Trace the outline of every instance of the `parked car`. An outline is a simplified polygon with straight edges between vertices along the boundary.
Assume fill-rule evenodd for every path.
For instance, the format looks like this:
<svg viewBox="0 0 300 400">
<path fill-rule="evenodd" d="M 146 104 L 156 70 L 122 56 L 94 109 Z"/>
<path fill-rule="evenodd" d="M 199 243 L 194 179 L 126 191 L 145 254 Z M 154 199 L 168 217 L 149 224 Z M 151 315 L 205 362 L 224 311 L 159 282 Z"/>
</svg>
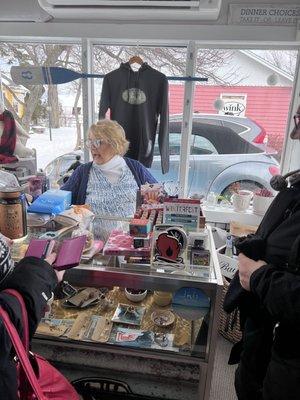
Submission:
<svg viewBox="0 0 300 400">
<path fill-rule="evenodd" d="M 193 117 L 193 121 L 208 124 L 230 128 L 246 140 L 253 143 L 259 144 L 263 144 L 264 140 L 266 136 L 266 132 L 264 128 L 254 120 L 247 117 L 234 116 L 230 115 L 212 114 L 200 114 L 194 113 Z M 182 121 L 182 114 L 170 116 L 170 121 L 178 122 Z"/>
<path fill-rule="evenodd" d="M 270 188 L 269 182 L 273 174 L 279 173 L 279 166 L 277 161 L 273 158 L 272 154 L 268 154 L 260 147 L 251 143 L 230 128 L 199 122 L 198 118 L 194 118 L 193 123 L 191 142 L 191 150 L 188 183 L 188 195 L 197 194 L 206 196 L 209 191 L 224 195 L 228 194 L 230 185 L 235 182 L 240 182 L 242 188 L 252 190 L 260 188 Z M 170 170 L 164 176 L 161 171 L 161 165 L 159 151 L 157 144 L 155 146 L 153 163 L 150 170 L 157 180 L 168 183 L 169 188 L 178 185 L 180 151 L 181 143 L 181 121 L 170 121 Z M 52 180 L 58 180 L 73 162 L 78 154 L 82 155 L 81 151 L 66 154 L 55 159 L 46 168 L 46 172 Z"/>
</svg>

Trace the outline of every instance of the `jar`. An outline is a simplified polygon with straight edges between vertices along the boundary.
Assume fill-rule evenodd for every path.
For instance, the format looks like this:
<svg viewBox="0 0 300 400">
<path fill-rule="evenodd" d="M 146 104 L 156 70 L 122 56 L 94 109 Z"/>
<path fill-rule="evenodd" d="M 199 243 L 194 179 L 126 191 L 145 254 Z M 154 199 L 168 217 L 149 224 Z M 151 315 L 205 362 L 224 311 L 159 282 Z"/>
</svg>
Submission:
<svg viewBox="0 0 300 400">
<path fill-rule="evenodd" d="M 170 304 L 172 300 L 172 293 L 159 291 L 154 291 L 153 300 L 155 304 L 162 307 L 166 306 Z"/>
<path fill-rule="evenodd" d="M 20 189 L 12 188 L 6 188 L 0 190 L 0 232 L 4 235 L 11 239 L 18 239 L 26 236 L 27 232 L 26 204 L 26 199 L 24 193 Z"/>
<path fill-rule="evenodd" d="M 44 177 L 45 176 L 37 176 L 39 175 L 31 177 L 28 179 L 29 193 L 33 198 L 33 201 L 43 193 Z"/>
</svg>

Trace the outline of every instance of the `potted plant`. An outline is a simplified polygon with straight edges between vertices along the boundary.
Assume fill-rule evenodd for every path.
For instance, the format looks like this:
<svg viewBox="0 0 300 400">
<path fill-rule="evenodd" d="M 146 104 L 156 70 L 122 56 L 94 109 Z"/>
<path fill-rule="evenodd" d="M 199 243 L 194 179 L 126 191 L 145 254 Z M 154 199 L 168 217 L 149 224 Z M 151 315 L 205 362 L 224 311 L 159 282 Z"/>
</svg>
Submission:
<svg viewBox="0 0 300 400">
<path fill-rule="evenodd" d="M 256 191 L 255 191 L 253 199 L 253 212 L 260 215 L 264 215 L 267 210 L 271 204 L 274 198 L 273 194 L 270 190 L 266 189 L 260 189 Z"/>
</svg>

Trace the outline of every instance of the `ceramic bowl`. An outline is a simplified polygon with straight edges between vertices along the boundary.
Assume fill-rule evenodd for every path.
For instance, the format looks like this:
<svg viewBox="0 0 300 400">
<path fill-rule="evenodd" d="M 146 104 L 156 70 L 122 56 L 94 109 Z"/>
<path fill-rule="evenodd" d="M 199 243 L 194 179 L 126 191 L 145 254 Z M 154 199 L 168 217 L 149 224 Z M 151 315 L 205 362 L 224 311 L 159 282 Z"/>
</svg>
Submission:
<svg viewBox="0 0 300 400">
<path fill-rule="evenodd" d="M 172 301 L 172 293 L 167 292 L 155 291 L 154 290 L 153 300 L 155 304 L 161 307 L 163 307 L 169 305 Z"/>
<path fill-rule="evenodd" d="M 147 294 L 147 290 L 139 290 L 127 288 L 125 288 L 125 295 L 127 299 L 133 302 L 140 302 L 145 298 Z"/>
<path fill-rule="evenodd" d="M 255 195 L 254 194 L 253 201 L 253 212 L 256 214 L 260 215 L 264 215 L 266 211 L 267 211 L 271 204 L 274 199 L 274 197 L 266 197 Z"/>
<path fill-rule="evenodd" d="M 243 212 L 247 210 L 249 208 L 250 204 L 250 202 L 253 196 L 253 192 L 246 190 L 241 190 L 237 193 L 234 193 L 231 198 L 234 210 L 235 211 L 239 212 Z"/>
</svg>

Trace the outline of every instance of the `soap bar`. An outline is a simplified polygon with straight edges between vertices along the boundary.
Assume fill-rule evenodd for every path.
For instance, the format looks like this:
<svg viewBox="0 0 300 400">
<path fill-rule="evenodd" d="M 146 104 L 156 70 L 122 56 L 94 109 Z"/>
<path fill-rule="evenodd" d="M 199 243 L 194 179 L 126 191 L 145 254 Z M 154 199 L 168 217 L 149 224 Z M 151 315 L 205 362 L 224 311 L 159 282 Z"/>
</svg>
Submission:
<svg viewBox="0 0 300 400">
<path fill-rule="evenodd" d="M 133 247 L 136 248 L 140 248 L 149 247 L 150 245 L 150 236 L 148 237 L 134 237 L 133 240 Z"/>
<path fill-rule="evenodd" d="M 69 208 L 70 208 L 72 199 L 72 192 L 63 190 L 48 190 L 39 196 L 28 208 L 28 212 L 48 214 L 52 214 L 55 215 L 60 213 Z"/>
<path fill-rule="evenodd" d="M 149 220 L 147 219 L 132 219 L 130 222 L 129 229 L 130 235 L 136 237 L 147 237 L 150 232 L 151 228 L 151 224 Z"/>
</svg>

